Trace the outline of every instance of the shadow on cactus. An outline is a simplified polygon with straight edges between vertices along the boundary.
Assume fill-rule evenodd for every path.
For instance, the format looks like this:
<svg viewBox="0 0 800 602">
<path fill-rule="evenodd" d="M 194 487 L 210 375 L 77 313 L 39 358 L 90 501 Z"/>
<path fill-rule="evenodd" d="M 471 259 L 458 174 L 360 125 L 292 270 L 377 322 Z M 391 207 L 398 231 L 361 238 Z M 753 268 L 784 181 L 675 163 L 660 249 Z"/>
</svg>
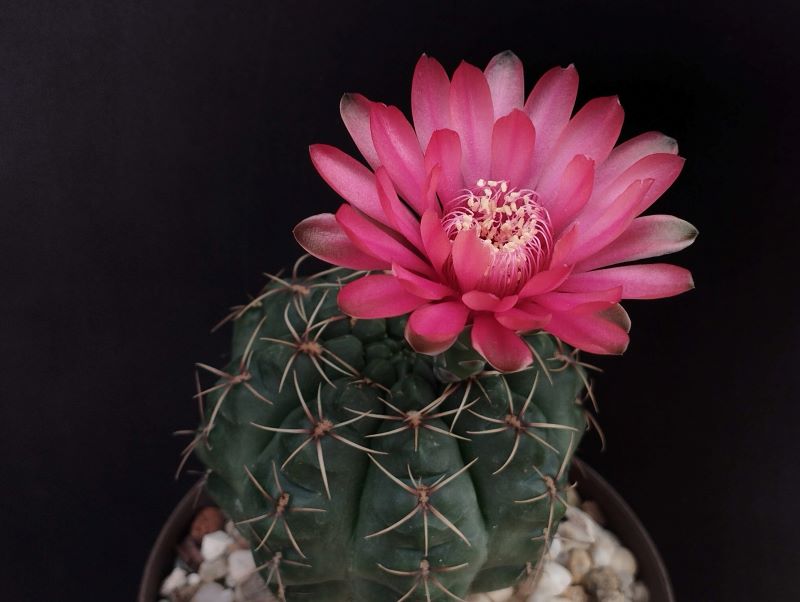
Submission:
<svg viewBox="0 0 800 602">
<path fill-rule="evenodd" d="M 309 217 L 294 229 L 299 243 L 311 254 L 338 267 L 312 276 L 272 277 L 260 295 L 228 316 L 234 331 L 230 361 L 224 369 L 197 364 L 217 382 L 197 389 L 203 419 L 185 456 L 194 451 L 207 468 L 207 489 L 250 540 L 260 570 L 280 601 L 358 602 L 463 600 L 468 594 L 516 586 L 520 594 L 530 593 L 566 505 L 564 494 L 571 457 L 592 418 L 583 398 L 594 400 L 579 352 L 620 353 L 627 347 L 630 322 L 620 300 L 670 297 L 693 287 L 689 271 L 669 264 L 629 264 L 686 248 L 698 233 L 690 224 L 672 216 L 641 216 L 674 181 L 683 165 L 674 140 L 652 131 L 616 146 L 624 115 L 617 97 L 593 99 L 572 116 L 578 77 L 573 66 L 547 71 L 524 102 L 522 64 L 509 52 L 495 56 L 484 71 L 463 62 L 450 79 L 438 62 L 423 55 L 416 68 L 412 89 L 413 128 L 399 110 L 352 94 L 342 98 L 341 117 L 370 168 L 331 146 L 312 145 L 310 158 L 321 175 L 346 201 L 336 213 Z"/>
</svg>

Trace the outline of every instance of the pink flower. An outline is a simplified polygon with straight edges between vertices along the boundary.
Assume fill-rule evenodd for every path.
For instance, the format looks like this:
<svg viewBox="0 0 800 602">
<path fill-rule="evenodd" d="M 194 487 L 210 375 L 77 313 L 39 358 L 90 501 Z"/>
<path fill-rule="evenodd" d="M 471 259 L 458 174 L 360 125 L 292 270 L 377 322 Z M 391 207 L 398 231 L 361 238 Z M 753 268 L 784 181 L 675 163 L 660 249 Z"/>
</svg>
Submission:
<svg viewBox="0 0 800 602">
<path fill-rule="evenodd" d="M 673 139 L 652 131 L 615 146 L 624 117 L 617 97 L 593 98 L 572 116 L 579 78 L 573 66 L 551 69 L 540 78 L 525 101 L 522 63 L 512 52 L 496 55 L 484 71 L 463 62 L 450 79 L 438 61 L 423 55 L 416 66 L 410 95 L 414 127 L 396 107 L 373 102 L 358 94 L 344 95 L 340 115 L 369 167 L 327 144 L 311 146 L 311 160 L 326 182 L 346 200 L 335 214 L 320 214 L 304 220 L 294 229 L 297 240 L 312 255 L 342 267 L 382 271 L 359 278 L 340 289 L 339 304 L 344 312 L 358 319 L 410 315 L 405 336 L 417 351 L 434 355 L 447 349 L 469 323 L 473 346 L 498 370 L 515 371 L 532 363 L 531 349 L 518 334 L 542 329 L 587 352 L 618 355 L 628 346 L 630 322 L 619 300 L 660 298 L 678 294 L 694 287 L 689 271 L 664 263 L 617 265 L 678 251 L 692 243 L 698 231 L 690 224 L 670 215 L 639 216 L 674 182 L 684 164 Z"/>
</svg>

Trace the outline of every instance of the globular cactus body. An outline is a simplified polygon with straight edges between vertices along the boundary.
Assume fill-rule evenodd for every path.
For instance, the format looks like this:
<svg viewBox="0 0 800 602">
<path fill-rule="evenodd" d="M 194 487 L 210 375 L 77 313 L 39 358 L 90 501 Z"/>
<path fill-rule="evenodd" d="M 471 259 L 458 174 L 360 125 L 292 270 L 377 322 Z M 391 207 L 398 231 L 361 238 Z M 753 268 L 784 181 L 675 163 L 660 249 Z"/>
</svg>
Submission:
<svg viewBox="0 0 800 602">
<path fill-rule="evenodd" d="M 341 314 L 335 299 L 340 282 L 351 275 L 342 269 L 304 279 L 273 280 L 256 300 L 235 311 L 231 362 L 222 370 L 199 364 L 220 378 L 201 394 L 203 418 L 192 447 L 207 468 L 207 489 L 252 544 L 257 565 L 279 599 L 291 602 L 357 602 L 461 600 L 471 593 L 530 583 L 563 513 L 568 464 L 586 425 L 581 399 L 586 377 L 570 348 L 543 332 L 526 337 L 539 359 L 529 370 L 503 375 L 485 365 L 474 351 L 459 343 L 436 359 L 415 353 L 403 339 L 404 319 L 353 320 Z"/>
</svg>

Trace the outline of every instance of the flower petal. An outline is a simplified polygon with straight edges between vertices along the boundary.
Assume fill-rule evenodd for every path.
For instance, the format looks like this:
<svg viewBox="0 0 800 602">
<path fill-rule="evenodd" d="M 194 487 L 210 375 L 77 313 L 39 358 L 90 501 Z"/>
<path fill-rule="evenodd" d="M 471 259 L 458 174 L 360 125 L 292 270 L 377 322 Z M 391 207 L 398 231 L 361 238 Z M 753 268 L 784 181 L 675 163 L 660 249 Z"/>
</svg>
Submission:
<svg viewBox="0 0 800 602">
<path fill-rule="evenodd" d="M 397 264 L 392 264 L 392 270 L 395 276 L 407 291 L 421 298 L 428 300 L 437 300 L 456 294 L 449 286 L 436 281 L 431 280 L 404 268 Z"/>
<path fill-rule="evenodd" d="M 478 179 L 485 178 L 490 166 L 490 160 L 493 113 L 491 93 L 484 74 L 474 66 L 463 61 L 454 73 L 451 84 L 450 97 L 451 126 L 459 135 L 462 146 L 462 169 L 467 186 L 474 186 Z"/>
<path fill-rule="evenodd" d="M 474 289 L 486 272 L 491 260 L 491 248 L 480 239 L 473 230 L 466 230 L 458 233 L 452 245 L 453 266 L 461 291 L 466 292 Z"/>
<path fill-rule="evenodd" d="M 501 313 L 496 313 L 495 317 L 500 324 L 513 331 L 518 332 L 528 332 L 546 327 L 551 317 L 551 313 L 543 308 L 534 303 L 525 303 Z"/>
<path fill-rule="evenodd" d="M 383 228 L 348 205 L 343 204 L 336 213 L 336 220 L 356 247 L 373 256 L 382 258 L 423 274 L 433 274 L 430 266 L 408 247 L 399 241 Z"/>
<path fill-rule="evenodd" d="M 450 81 L 444 69 L 438 61 L 423 54 L 417 63 L 412 80 L 411 107 L 414 126 L 420 145 L 423 149 L 428 145 L 431 135 L 435 130 L 449 127 L 450 123 L 449 97 Z"/>
<path fill-rule="evenodd" d="M 388 174 L 384 167 L 379 167 L 376 173 L 376 188 L 382 209 L 385 215 L 384 222 L 404 237 L 420 251 L 424 251 L 421 238 L 419 222 L 408 208 L 398 197 Z"/>
<path fill-rule="evenodd" d="M 470 311 L 462 303 L 453 301 L 425 305 L 415 310 L 410 316 L 406 326 L 405 336 L 411 346 L 418 352 L 428 354 L 437 354 L 443 352 L 453 344 L 465 326 Z"/>
<path fill-rule="evenodd" d="M 525 186 L 529 179 L 535 141 L 535 133 L 534 128 L 526 114 L 514 108 L 507 116 L 499 118 L 495 123 L 492 136 L 492 150 L 490 175 L 493 180 L 504 180 L 510 182 L 512 187 L 521 188 Z"/>
<path fill-rule="evenodd" d="M 434 211 L 430 210 L 423 214 L 420 224 L 420 229 L 424 247 L 427 256 L 437 273 L 441 273 L 444 265 L 451 253 L 452 249 L 452 245 L 450 241 L 442 227 L 440 219 Z"/>
<path fill-rule="evenodd" d="M 340 102 L 340 114 L 347 129 L 360 152 L 370 166 L 374 169 L 378 167 L 380 163 L 371 135 L 369 113 L 372 102 L 362 95 L 355 94 L 344 94 Z"/>
<path fill-rule="evenodd" d="M 622 298 L 622 286 L 610 284 L 607 287 L 597 290 L 573 292 L 551 292 L 536 298 L 536 302 L 543 307 L 553 312 L 563 312 L 572 310 L 579 306 L 589 303 L 605 302 L 610 305 L 619 302 Z"/>
<path fill-rule="evenodd" d="M 626 231 L 610 244 L 576 266 L 576 272 L 585 272 L 601 267 L 673 253 L 681 250 L 692 244 L 698 235 L 697 229 L 691 224 L 674 216 L 662 215 L 650 215 L 634 219 Z"/>
<path fill-rule="evenodd" d="M 558 266 L 553 266 L 549 269 L 535 274 L 523 287 L 519 293 L 519 298 L 524 298 L 531 297 L 546 293 L 554 289 L 558 288 L 561 283 L 564 282 L 572 271 L 572 266 L 566 265 L 560 265 Z"/>
<path fill-rule="evenodd" d="M 523 369 L 532 363 L 533 358 L 531 350 L 527 344 L 516 334 L 499 323 L 491 314 L 479 313 L 474 318 L 471 336 L 473 347 L 495 368 L 503 372 L 512 372 Z"/>
<path fill-rule="evenodd" d="M 547 207 L 551 222 L 551 228 L 556 235 L 576 217 L 585 206 L 592 193 L 594 178 L 594 161 L 585 155 L 577 155 L 569 163 L 563 173 L 557 193 L 552 202 L 548 203 Z"/>
<path fill-rule="evenodd" d="M 373 104 L 370 111 L 370 124 L 373 141 L 382 165 L 386 168 L 401 196 L 421 215 L 424 211 L 424 189 L 426 177 L 422 152 L 415 132 L 398 108 Z"/>
<path fill-rule="evenodd" d="M 535 85 L 524 106 L 524 110 L 529 116 L 537 132 L 530 183 L 529 187 L 533 188 L 541 172 L 545 161 L 570 118 L 574 107 L 578 86 L 578 74 L 573 64 L 565 68 L 555 67 L 546 72 Z"/>
<path fill-rule="evenodd" d="M 361 163 L 335 147 L 322 144 L 316 144 L 309 147 L 310 156 L 314 166 L 328 185 L 336 192 L 355 207 L 370 217 L 384 224 L 389 223 L 380 202 L 376 188 L 375 175 Z"/>
<path fill-rule="evenodd" d="M 389 264 L 383 259 L 377 258 L 365 253 L 353 244 L 336 220 L 334 214 L 319 214 L 307 218 L 295 226 L 293 233 L 299 244 L 309 253 L 315 257 L 335 265 L 358 270 L 366 270 L 389 269 Z"/>
<path fill-rule="evenodd" d="M 516 303 L 518 299 L 518 295 L 512 295 L 501 298 L 494 294 L 489 292 L 473 290 L 462 295 L 462 302 L 469 308 L 476 311 L 502 312 L 511 309 Z"/>
<path fill-rule="evenodd" d="M 509 114 L 513 109 L 522 109 L 524 98 L 524 78 L 522 62 L 512 51 L 508 50 L 494 56 L 485 69 L 484 73 L 490 89 L 495 120 Z"/>
<path fill-rule="evenodd" d="M 462 155 L 461 150 L 461 144 L 457 133 L 447 129 L 442 129 L 434 132 L 431 137 L 425 153 L 424 161 L 426 170 L 430 172 L 438 165 L 440 169 L 439 177 L 437 183 L 437 192 L 446 212 L 455 203 L 457 198 L 464 192 L 464 182 L 461 170 Z"/>
<path fill-rule="evenodd" d="M 668 264 L 643 264 L 609 268 L 573 275 L 562 285 L 561 290 L 568 291 L 590 291 L 613 286 L 622 286 L 622 298 L 637 299 L 654 299 L 674 296 L 692 289 L 694 285 L 691 273 L 684 268 Z"/>
<path fill-rule="evenodd" d="M 659 132 L 647 132 L 626 141 L 614 148 L 602 165 L 598 166 L 595 185 L 597 190 L 602 190 L 626 170 L 638 161 L 648 155 L 659 153 L 677 154 L 678 150 L 677 141 Z"/>
<path fill-rule="evenodd" d="M 546 327 L 547 331 L 573 346 L 587 352 L 601 354 L 622 354 L 627 347 L 629 341 L 628 332 L 630 328 L 630 322 L 625 311 L 621 306 L 601 302 L 582 305 L 569 312 L 559 313 L 554 313 Z"/>
<path fill-rule="evenodd" d="M 544 199 L 550 198 L 555 193 L 564 170 L 573 157 L 579 154 L 585 155 L 592 159 L 599 165 L 608 157 L 619 135 L 622 125 L 624 114 L 618 98 L 614 97 L 595 98 L 584 105 L 568 123 L 552 150 L 551 156 L 547 160 L 538 183 L 536 189 Z"/>
<path fill-rule="evenodd" d="M 338 303 L 344 313 L 355 318 L 368 319 L 399 316 L 414 310 L 427 302 L 408 292 L 394 276 L 382 274 L 371 274 L 348 283 L 341 288 L 338 295 Z"/>
</svg>

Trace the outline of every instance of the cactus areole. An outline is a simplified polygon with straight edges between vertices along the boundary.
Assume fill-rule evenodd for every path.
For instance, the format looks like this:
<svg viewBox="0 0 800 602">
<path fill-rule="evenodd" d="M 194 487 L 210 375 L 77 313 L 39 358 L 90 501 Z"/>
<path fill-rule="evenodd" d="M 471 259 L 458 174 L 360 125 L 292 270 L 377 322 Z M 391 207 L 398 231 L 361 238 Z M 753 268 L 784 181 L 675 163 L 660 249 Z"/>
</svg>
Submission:
<svg viewBox="0 0 800 602">
<path fill-rule="evenodd" d="M 523 103 L 522 65 L 512 53 L 502 53 L 482 71 L 463 62 L 450 80 L 438 62 L 423 56 L 413 77 L 414 128 L 397 109 L 350 94 L 342 102 L 342 118 L 370 168 L 331 147 L 312 146 L 312 160 L 326 181 L 348 201 L 336 213 L 307 218 L 294 231 L 305 250 L 337 267 L 311 276 L 272 277 L 259 295 L 227 316 L 234 332 L 227 366 L 197 365 L 201 423 L 185 454 L 195 453 L 206 467 L 207 489 L 252 544 L 257 567 L 282 602 L 383 602 L 463 600 L 468 594 L 511 587 L 530 592 L 564 511 L 569 463 L 592 416 L 584 400 L 593 399 L 581 351 L 618 354 L 627 346 L 630 321 L 619 303 L 624 298 L 650 299 L 678 294 L 692 287 L 689 271 L 668 264 L 616 265 L 676 251 L 690 244 L 697 233 L 691 225 L 671 216 L 640 216 L 675 179 L 682 163 L 673 140 L 655 132 L 615 146 L 623 118 L 618 99 L 594 99 L 571 117 L 578 77 L 573 67 L 546 72 Z"/>
</svg>

